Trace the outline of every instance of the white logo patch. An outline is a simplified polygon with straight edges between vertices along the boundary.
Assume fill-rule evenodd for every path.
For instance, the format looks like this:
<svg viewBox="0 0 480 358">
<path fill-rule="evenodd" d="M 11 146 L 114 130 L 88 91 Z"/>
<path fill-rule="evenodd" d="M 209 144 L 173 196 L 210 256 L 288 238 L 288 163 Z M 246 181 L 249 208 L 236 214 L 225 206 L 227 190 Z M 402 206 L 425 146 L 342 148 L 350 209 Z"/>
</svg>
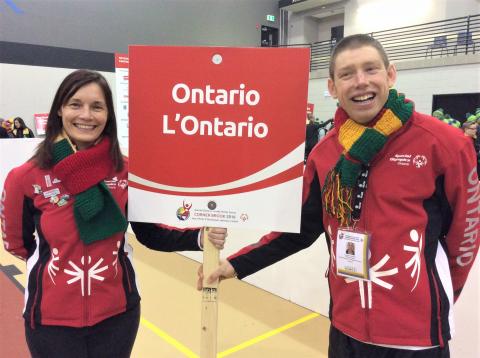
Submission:
<svg viewBox="0 0 480 358">
<path fill-rule="evenodd" d="M 389 161 L 395 163 L 399 166 L 404 166 L 408 167 L 412 165 L 416 168 L 421 168 L 427 165 L 428 161 L 426 156 L 418 154 L 419 155 L 405 154 L 395 154 L 389 158 Z"/>
<path fill-rule="evenodd" d="M 416 168 L 420 168 L 424 166 L 428 163 L 427 158 L 423 155 L 416 155 L 413 159 L 413 164 L 414 164 Z"/>
</svg>

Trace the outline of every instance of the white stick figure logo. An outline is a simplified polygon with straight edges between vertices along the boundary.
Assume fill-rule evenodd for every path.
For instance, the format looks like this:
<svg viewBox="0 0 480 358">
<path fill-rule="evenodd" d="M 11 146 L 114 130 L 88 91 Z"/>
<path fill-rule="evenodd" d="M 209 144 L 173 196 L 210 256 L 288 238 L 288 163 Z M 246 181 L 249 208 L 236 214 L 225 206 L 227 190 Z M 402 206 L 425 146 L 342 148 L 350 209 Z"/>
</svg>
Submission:
<svg viewBox="0 0 480 358">
<path fill-rule="evenodd" d="M 366 282 L 359 280 L 349 278 L 345 279 L 346 283 L 351 283 L 357 281 L 359 285 L 359 292 L 361 303 L 361 307 L 365 309 L 365 301 L 364 284 L 367 283 L 368 303 L 368 309 L 371 309 L 373 304 L 372 295 L 372 283 L 376 284 L 389 290 L 393 289 L 393 285 L 379 278 L 381 277 L 394 275 L 398 273 L 398 268 L 394 268 L 384 271 L 379 271 L 390 259 L 390 255 L 385 255 L 377 264 L 370 268 L 369 272 L 370 276 L 370 281 Z"/>
<path fill-rule="evenodd" d="M 59 261 L 58 250 L 57 248 L 53 248 L 50 261 L 49 262 L 47 267 L 48 273 L 50 277 L 52 282 L 56 285 L 54 278 L 55 275 L 56 277 L 57 272 L 55 271 L 59 271 L 59 267 L 55 264 Z"/>
<path fill-rule="evenodd" d="M 414 253 L 410 259 L 405 265 L 405 269 L 409 269 L 413 264 L 413 268 L 410 276 L 413 278 L 416 274 L 416 279 L 415 284 L 412 289 L 411 292 L 416 288 L 419 279 L 421 267 L 421 256 L 420 254 L 422 250 L 423 244 L 423 237 L 418 235 L 418 232 L 415 230 L 410 230 L 410 237 L 413 242 L 418 243 L 418 247 L 405 245 L 403 247 L 405 251 L 413 252 Z"/>
<path fill-rule="evenodd" d="M 108 269 L 108 265 L 101 267 L 97 269 L 98 266 L 103 262 L 103 258 L 100 258 L 93 266 L 88 269 L 87 274 L 87 287 L 88 291 L 86 295 L 91 296 L 91 280 L 94 279 L 99 281 L 103 281 L 104 277 L 96 275 L 99 273 L 104 271 Z M 84 281 L 85 279 L 84 270 L 83 270 L 70 260 L 69 259 L 69 263 L 75 271 L 64 269 L 64 272 L 74 277 L 66 282 L 67 284 L 71 284 L 77 281 L 80 281 L 81 289 L 82 296 L 84 296 Z M 80 261 L 81 261 L 82 266 L 86 266 L 84 260 L 84 256 L 82 256 Z M 89 265 L 92 261 L 90 256 L 88 256 L 88 261 L 87 265 Z"/>
</svg>

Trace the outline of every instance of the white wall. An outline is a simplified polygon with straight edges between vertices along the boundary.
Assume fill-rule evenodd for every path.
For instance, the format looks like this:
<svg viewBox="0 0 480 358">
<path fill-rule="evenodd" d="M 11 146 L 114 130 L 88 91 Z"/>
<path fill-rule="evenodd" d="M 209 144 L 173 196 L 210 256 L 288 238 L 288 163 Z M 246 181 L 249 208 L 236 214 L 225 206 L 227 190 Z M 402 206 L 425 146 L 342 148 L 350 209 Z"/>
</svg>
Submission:
<svg viewBox="0 0 480 358">
<path fill-rule="evenodd" d="M 331 28 L 339 26 L 344 25 L 344 14 L 340 14 L 338 15 L 332 16 L 324 18 L 319 19 L 318 22 L 318 41 L 323 41 L 330 40 L 331 38 Z"/>
<path fill-rule="evenodd" d="M 344 25 L 344 14 L 337 15 L 319 19 L 309 16 L 308 13 L 289 13 L 288 44 L 303 44 L 321 41 L 330 40 L 331 36 L 331 28 L 337 26 Z"/>
<path fill-rule="evenodd" d="M 480 64 L 470 64 L 468 65 L 439 67 L 415 70 L 407 70 L 399 71 L 398 75 L 396 88 L 407 94 L 408 97 L 414 100 L 416 106 L 416 110 L 425 113 L 431 113 L 432 107 L 432 94 L 476 93 L 480 92 Z M 471 111 L 475 109 L 465 109 L 465 112 Z"/>
<path fill-rule="evenodd" d="M 454 306 L 455 324 L 455 333 L 450 346 L 452 358 L 476 358 L 480 357 L 480 311 L 479 307 L 480 297 L 480 256 L 477 256 L 465 286 L 460 297 Z"/>
<path fill-rule="evenodd" d="M 7 119 L 13 117 L 22 117 L 29 128 L 35 132 L 35 126 L 33 118 L 33 114 L 38 113 L 48 113 L 57 89 L 62 80 L 70 73 L 75 70 L 71 69 L 5 64 L 0 63 L 0 117 Z M 115 74 L 108 72 L 101 72 L 110 84 L 114 97 L 115 95 Z"/>
<path fill-rule="evenodd" d="M 308 43 L 317 42 L 318 40 L 318 21 L 314 18 L 304 18 L 304 27 L 305 39 Z"/>
<path fill-rule="evenodd" d="M 479 14 L 480 12 L 480 0 L 446 0 L 446 9 L 445 13 L 448 18 L 453 18 L 466 16 L 470 15 Z"/>
<path fill-rule="evenodd" d="M 430 22 L 471 15 L 480 13 L 480 2 L 477 0 L 404 0 L 400 1 L 396 0 L 350 0 L 345 7 L 345 36 L 357 33 L 365 33 Z"/>
<path fill-rule="evenodd" d="M 327 86 L 327 78 L 322 78 L 320 79 L 314 79 L 309 81 L 308 94 L 308 102 L 314 104 L 314 116 L 320 120 L 321 123 L 333 117 L 337 106 L 337 101 L 332 98 L 328 93 Z"/>
<path fill-rule="evenodd" d="M 318 40 L 318 22 L 314 18 L 300 14 L 294 13 L 290 13 L 288 23 L 288 44 L 305 44 L 319 41 Z"/>
</svg>

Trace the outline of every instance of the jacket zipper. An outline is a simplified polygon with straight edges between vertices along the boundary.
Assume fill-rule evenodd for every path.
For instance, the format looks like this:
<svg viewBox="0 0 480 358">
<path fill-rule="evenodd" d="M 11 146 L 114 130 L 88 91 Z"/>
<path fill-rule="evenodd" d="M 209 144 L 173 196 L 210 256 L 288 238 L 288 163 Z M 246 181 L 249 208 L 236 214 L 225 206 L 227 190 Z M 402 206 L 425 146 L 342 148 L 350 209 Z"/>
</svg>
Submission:
<svg viewBox="0 0 480 358">
<path fill-rule="evenodd" d="M 37 303 L 38 297 L 38 290 L 39 292 L 38 286 L 39 288 L 40 273 L 42 266 L 42 264 L 40 264 L 37 270 L 36 277 L 36 287 L 35 294 L 33 302 L 30 313 L 30 325 L 32 329 L 35 329 L 35 324 L 34 317 Z"/>
<path fill-rule="evenodd" d="M 125 259 L 125 254 L 122 254 L 122 257 L 124 265 L 124 270 L 127 277 L 128 286 L 129 292 L 130 293 L 132 292 L 131 281 L 130 283 L 130 278 L 127 266 L 126 257 Z"/>
<path fill-rule="evenodd" d="M 439 345 L 443 348 L 445 344 L 444 343 L 442 334 L 442 330 L 441 311 L 440 302 L 439 297 L 440 297 L 438 285 L 437 281 L 434 275 L 433 269 L 430 269 L 432 277 L 434 284 L 436 297 L 435 297 L 437 304 L 437 308 L 436 317 L 438 324 L 438 333 L 437 331 L 439 341 Z"/>
</svg>

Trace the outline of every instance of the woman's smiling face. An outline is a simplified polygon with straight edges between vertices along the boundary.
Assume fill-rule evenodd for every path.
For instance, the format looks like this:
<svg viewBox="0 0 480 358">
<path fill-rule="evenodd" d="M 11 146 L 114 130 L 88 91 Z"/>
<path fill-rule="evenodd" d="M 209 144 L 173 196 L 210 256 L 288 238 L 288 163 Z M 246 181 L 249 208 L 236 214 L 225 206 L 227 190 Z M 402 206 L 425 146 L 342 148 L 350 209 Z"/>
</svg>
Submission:
<svg viewBox="0 0 480 358">
<path fill-rule="evenodd" d="M 98 84 L 93 82 L 81 87 L 61 108 L 58 113 L 62 120 L 63 127 L 70 140 L 76 145 L 78 150 L 86 149 L 94 144 L 102 134 L 108 119 L 108 111 L 104 94 L 102 89 Z"/>
</svg>

